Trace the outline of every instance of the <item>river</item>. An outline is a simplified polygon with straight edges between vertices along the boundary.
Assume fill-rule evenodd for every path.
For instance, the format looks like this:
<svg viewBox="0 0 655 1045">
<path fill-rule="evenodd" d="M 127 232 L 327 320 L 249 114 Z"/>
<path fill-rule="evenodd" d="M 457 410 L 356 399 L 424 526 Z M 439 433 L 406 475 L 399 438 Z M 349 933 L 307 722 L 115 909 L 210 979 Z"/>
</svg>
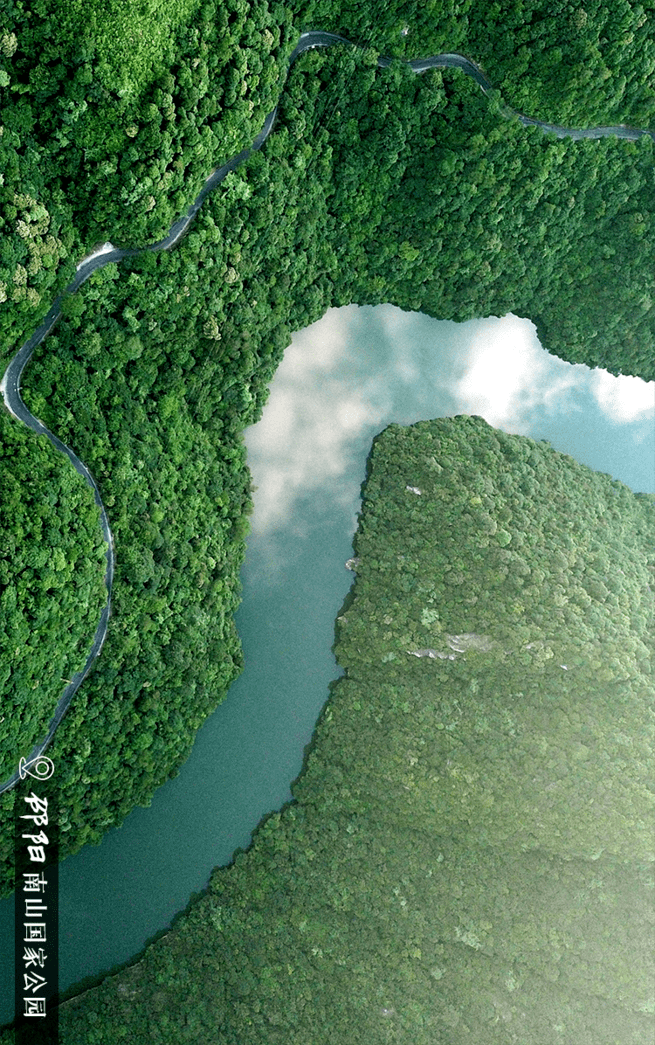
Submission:
<svg viewBox="0 0 655 1045">
<path fill-rule="evenodd" d="M 113 540 L 108 517 L 96 482 L 84 463 L 25 406 L 20 394 L 22 374 L 36 347 L 48 337 L 60 319 L 62 295 L 57 297 L 36 331 L 22 344 L 8 364 L 0 384 L 0 391 L 6 408 L 12 416 L 38 434 L 46 435 L 57 450 L 65 455 L 93 489 L 96 502 L 100 509 L 100 524 L 107 547 L 107 565 L 105 578 L 107 597 L 85 663 L 69 682 L 58 701 L 47 732 L 24 758 L 33 763 L 47 748 L 74 698 L 103 646 L 109 622 L 113 575 L 115 566 Z M 115 248 L 109 240 L 79 261 L 74 279 L 65 289 L 65 293 L 75 293 L 97 269 L 147 251 L 157 252 L 175 248 L 193 221 L 204 201 L 217 186 L 255 151 L 261 148 L 274 129 L 277 113 L 277 105 L 269 114 L 250 148 L 246 148 L 209 174 L 197 197 L 184 214 L 174 222 L 164 238 L 140 248 Z M 615 136 L 635 140 L 645 135 L 655 137 L 655 132 L 623 125 L 601 126 L 579 129 L 548 123 L 526 116 L 503 104 L 501 112 L 507 119 L 516 116 L 524 126 L 536 126 L 546 133 L 577 139 Z M 406 62 L 416 75 L 431 69 L 457 68 L 473 79 L 486 95 L 494 88 L 479 66 L 457 53 L 442 53 L 422 59 L 414 59 Z M 341 44 L 358 47 L 343 37 L 322 30 L 302 33 L 289 59 L 288 68 L 307 50 Z M 0 783 L 0 793 L 12 789 L 20 779 L 16 769 L 11 776 Z M 392 64 L 392 58 L 378 57 L 377 66 L 386 67 Z"/>
<path fill-rule="evenodd" d="M 61 989 L 131 958 L 186 905 L 192 893 L 205 887 L 211 868 L 228 862 L 236 846 L 245 847 L 260 817 L 286 802 L 331 680 L 339 674 L 332 653 L 334 621 L 353 578 L 344 565 L 350 555 L 365 461 L 373 436 L 392 420 L 403 423 L 457 413 L 477 413 L 503 429 L 549 439 L 553 446 L 639 490 L 655 491 L 654 385 L 631 378 L 615 378 L 552 358 L 539 345 L 532 324 L 512 317 L 459 324 L 437 321 L 388 306 L 331 310 L 318 324 L 296 335 L 272 383 L 271 394 L 260 422 L 245 434 L 256 493 L 243 580 L 243 602 L 236 617 L 247 666 L 221 706 L 199 731 L 192 753 L 179 776 L 158 790 L 149 809 L 134 809 L 121 828 L 109 832 L 99 847 L 89 846 L 60 865 Z M 14 899 L 0 903 L 0 939 L 10 939 Z M 11 1018 L 13 1000 L 9 990 L 0 1000 L 0 1022 Z M 10 959 L 11 947 L 3 947 L 2 959 Z M 10 966 L 2 982 L 13 983 Z"/>
<path fill-rule="evenodd" d="M 652 389 L 632 378 L 612 378 L 552 359 L 539 347 L 530 323 L 519 328 L 514 317 L 456 325 L 414 316 L 410 335 L 407 315 L 389 306 L 363 310 L 351 305 L 297 336 L 276 376 L 264 419 L 246 435 L 255 485 L 260 487 L 243 575 L 244 598 L 236 620 L 246 656 L 246 671 L 231 688 L 228 698 L 201 730 L 181 775 L 158 790 L 149 809 L 137 809 L 97 847 L 88 846 L 60 867 L 60 989 L 130 958 L 188 902 L 190 894 L 204 887 L 211 867 L 228 862 L 236 846 L 245 846 L 260 816 L 286 802 L 330 680 L 339 674 L 332 654 L 333 623 L 353 577 L 342 566 L 350 553 L 365 459 L 373 436 L 385 425 L 462 412 L 482 414 L 492 425 L 550 440 L 554 446 L 638 489 L 653 490 L 655 478 L 637 462 L 655 461 L 651 416 Z M 6 406 L 38 432 L 43 426 L 24 409 L 18 394 L 22 365 L 57 320 L 56 301 L 41 327 L 20 350 L 1 382 Z M 0 965 L 5 992 L 0 997 L 0 1023 L 11 1019 L 13 1002 L 12 946 L 13 898 L 0 903 Z M 210 190 L 248 155 L 247 149 L 210 176 L 196 201 L 152 250 L 169 249 L 177 243 Z M 614 133 L 632 139 L 650 131 L 613 126 L 577 131 L 519 116 L 521 121 L 562 137 L 599 137 Z M 480 71 L 460 55 L 446 54 L 410 62 L 414 71 L 447 66 L 461 68 L 486 90 L 490 86 Z M 97 268 L 139 251 L 114 251 L 110 243 L 91 262 L 79 264 L 74 290 Z M 326 33 L 307 33 L 292 55 L 342 39 Z M 274 126 L 275 110 L 252 145 L 258 149 Z M 67 688 L 58 705 L 59 722 L 76 687 Z M 99 651 L 105 631 L 101 620 L 93 645 Z M 488 346 L 496 338 L 499 363 Z"/>
</svg>

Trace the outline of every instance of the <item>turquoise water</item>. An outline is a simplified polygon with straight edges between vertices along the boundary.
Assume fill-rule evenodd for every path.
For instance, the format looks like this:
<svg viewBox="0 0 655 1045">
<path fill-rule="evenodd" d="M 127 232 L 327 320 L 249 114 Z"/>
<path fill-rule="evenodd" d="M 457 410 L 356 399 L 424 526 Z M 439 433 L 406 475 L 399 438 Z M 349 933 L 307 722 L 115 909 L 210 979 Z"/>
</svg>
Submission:
<svg viewBox="0 0 655 1045">
<path fill-rule="evenodd" d="M 336 617 L 354 576 L 346 569 L 371 439 L 388 424 L 461 413 L 480 414 L 499 428 L 549 440 L 555 448 L 642 491 L 655 492 L 655 387 L 631 378 L 616 379 L 553 359 L 539 347 L 532 324 L 514 317 L 454 324 L 384 306 L 373 309 L 353 306 L 329 312 L 320 323 L 296 335 L 274 380 L 264 416 L 245 436 L 256 492 L 238 621 L 247 667 L 221 706 L 200 731 L 191 755 L 178 777 L 157 790 L 149 809 L 135 809 L 120 829 L 110 831 L 98 848 L 89 846 L 60 866 L 60 969 L 62 989 L 88 975 L 96 976 L 131 957 L 187 904 L 191 895 L 206 885 L 211 868 L 229 862 L 236 846 L 246 847 L 259 818 L 287 801 L 330 681 L 340 674 L 331 651 Z M 13 899 L 0 904 L 1 958 L 10 960 Z M 0 1021 L 12 1019 L 13 987 L 0 1000 Z M 9 987 L 13 981 L 10 967 L 0 979 Z"/>
</svg>

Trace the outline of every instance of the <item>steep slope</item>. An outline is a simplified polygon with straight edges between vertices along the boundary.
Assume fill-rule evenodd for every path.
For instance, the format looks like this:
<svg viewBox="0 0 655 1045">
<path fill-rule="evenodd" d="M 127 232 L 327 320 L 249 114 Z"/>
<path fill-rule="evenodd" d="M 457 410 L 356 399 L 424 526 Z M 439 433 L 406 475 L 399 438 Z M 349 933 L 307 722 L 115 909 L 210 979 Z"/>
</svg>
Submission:
<svg viewBox="0 0 655 1045">
<path fill-rule="evenodd" d="M 652 1040 L 652 721 L 653 501 L 541 444 L 494 430 L 480 418 L 461 417 L 386 429 L 373 445 L 355 548 L 357 579 L 338 622 L 337 656 L 347 674 L 334 684 L 291 804 L 262 824 L 250 849 L 213 876 L 208 891 L 136 965 L 61 1008 L 62 1045 L 116 1040 L 317 1043 L 331 1041 L 548 1045 L 645 1045 Z"/>
</svg>

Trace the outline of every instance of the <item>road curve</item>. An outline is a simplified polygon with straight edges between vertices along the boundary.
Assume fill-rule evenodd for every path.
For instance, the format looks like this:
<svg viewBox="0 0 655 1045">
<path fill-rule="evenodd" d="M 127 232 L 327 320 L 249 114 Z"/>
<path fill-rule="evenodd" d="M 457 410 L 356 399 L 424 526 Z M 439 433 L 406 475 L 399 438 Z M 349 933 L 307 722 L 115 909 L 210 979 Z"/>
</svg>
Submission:
<svg viewBox="0 0 655 1045">
<path fill-rule="evenodd" d="M 59 700 L 45 737 L 25 758 L 28 763 L 45 752 L 66 712 L 72 699 L 89 672 L 103 645 L 108 628 L 115 561 L 113 539 L 106 511 L 96 482 L 84 463 L 27 409 L 20 395 L 21 377 L 35 347 L 43 341 L 53 329 L 61 316 L 61 302 L 64 294 L 75 293 L 95 270 L 147 251 L 157 252 L 170 249 L 180 241 L 208 195 L 254 151 L 259 150 L 273 130 L 277 115 L 277 105 L 266 118 L 263 126 L 250 147 L 243 150 L 209 175 L 194 202 L 180 218 L 175 221 L 164 238 L 142 248 L 120 249 L 107 242 L 79 262 L 75 278 L 56 299 L 40 326 L 15 354 L 5 372 L 0 387 L 5 406 L 12 416 L 37 433 L 45 435 L 58 450 L 66 455 L 92 489 L 101 513 L 101 527 L 107 546 L 107 566 L 105 576 L 107 596 L 88 657 L 82 669 L 76 673 Z M 501 110 L 503 116 L 510 118 L 517 117 L 524 126 L 537 126 L 545 133 L 577 139 L 616 136 L 634 140 L 645 135 L 655 138 L 655 132 L 621 125 L 577 129 L 546 123 L 526 116 L 505 106 Z M 443 53 L 429 58 L 411 60 L 406 63 L 417 74 L 436 68 L 456 68 L 470 76 L 486 94 L 493 90 L 492 85 L 479 67 L 464 56 L 454 53 Z M 302 53 L 316 47 L 327 47 L 339 43 L 358 47 L 345 38 L 328 32 L 314 31 L 303 33 L 290 57 L 287 71 Z M 8 780 L 0 784 L 0 794 L 13 788 L 20 779 L 17 769 Z M 378 66 L 387 67 L 392 64 L 392 58 L 378 57 Z"/>
</svg>

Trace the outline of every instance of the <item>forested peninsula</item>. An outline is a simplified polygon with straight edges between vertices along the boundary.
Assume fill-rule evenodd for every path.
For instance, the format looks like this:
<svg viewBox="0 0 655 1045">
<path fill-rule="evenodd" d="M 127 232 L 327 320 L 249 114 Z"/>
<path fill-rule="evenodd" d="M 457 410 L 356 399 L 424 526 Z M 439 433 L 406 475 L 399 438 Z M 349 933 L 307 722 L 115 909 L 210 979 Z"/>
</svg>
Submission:
<svg viewBox="0 0 655 1045">
<path fill-rule="evenodd" d="M 486 3 L 364 5 L 171 2 L 160 4 L 7 0 L 0 15 L 0 326 L 4 361 L 30 336 L 85 254 L 106 240 L 130 247 L 157 241 L 194 198 L 208 171 L 251 143 L 279 98 L 278 126 L 269 140 L 205 202 L 190 233 L 171 254 L 148 254 L 101 270 L 64 303 L 64 316 L 26 371 L 22 392 L 29 408 L 85 461 L 101 488 L 117 546 L 111 627 L 103 653 L 53 741 L 62 814 L 62 856 L 96 840 L 180 768 L 201 722 L 217 706 L 242 664 L 233 623 L 251 494 L 241 431 L 260 416 L 269 382 L 292 335 L 335 305 L 388 303 L 460 320 L 512 311 L 535 320 L 544 346 L 565 358 L 649 378 L 653 377 L 653 140 L 568 141 L 502 117 L 502 104 L 557 122 L 655 124 L 648 79 L 655 60 L 652 23 L 639 5 L 558 4 L 551 14 L 528 2 L 507 11 Z M 102 601 L 102 558 L 91 491 L 41 437 L 16 434 L 14 420 L 3 410 L 0 420 L 3 510 L 0 549 L 0 672 L 7 709 L 0 776 L 9 776 L 20 752 L 42 736 L 63 682 L 85 657 L 82 637 Z M 489 100 L 459 71 L 431 71 L 417 78 L 402 61 L 378 68 L 380 53 L 403 59 L 458 50 L 480 64 L 500 92 Z M 289 57 L 304 28 L 323 28 L 359 42 L 299 58 L 283 87 Z M 3 889 L 10 887 L 13 796 L 1 796 Z"/>
<path fill-rule="evenodd" d="M 357 578 L 339 618 L 335 654 L 346 673 L 332 687 L 290 804 L 260 825 L 249 850 L 213 874 L 207 893 L 132 967 L 60 1007 L 62 1045 L 89 1045 L 114 1041 L 304 1044 L 340 1042 L 489 1045 L 521 1041 L 543 1045 L 650 1045 L 653 1038 L 652 870 L 653 756 L 653 597 L 655 497 L 641 495 L 537 441 L 494 430 L 480 417 L 458 417 L 387 428 L 373 443 L 354 549 Z"/>
</svg>

